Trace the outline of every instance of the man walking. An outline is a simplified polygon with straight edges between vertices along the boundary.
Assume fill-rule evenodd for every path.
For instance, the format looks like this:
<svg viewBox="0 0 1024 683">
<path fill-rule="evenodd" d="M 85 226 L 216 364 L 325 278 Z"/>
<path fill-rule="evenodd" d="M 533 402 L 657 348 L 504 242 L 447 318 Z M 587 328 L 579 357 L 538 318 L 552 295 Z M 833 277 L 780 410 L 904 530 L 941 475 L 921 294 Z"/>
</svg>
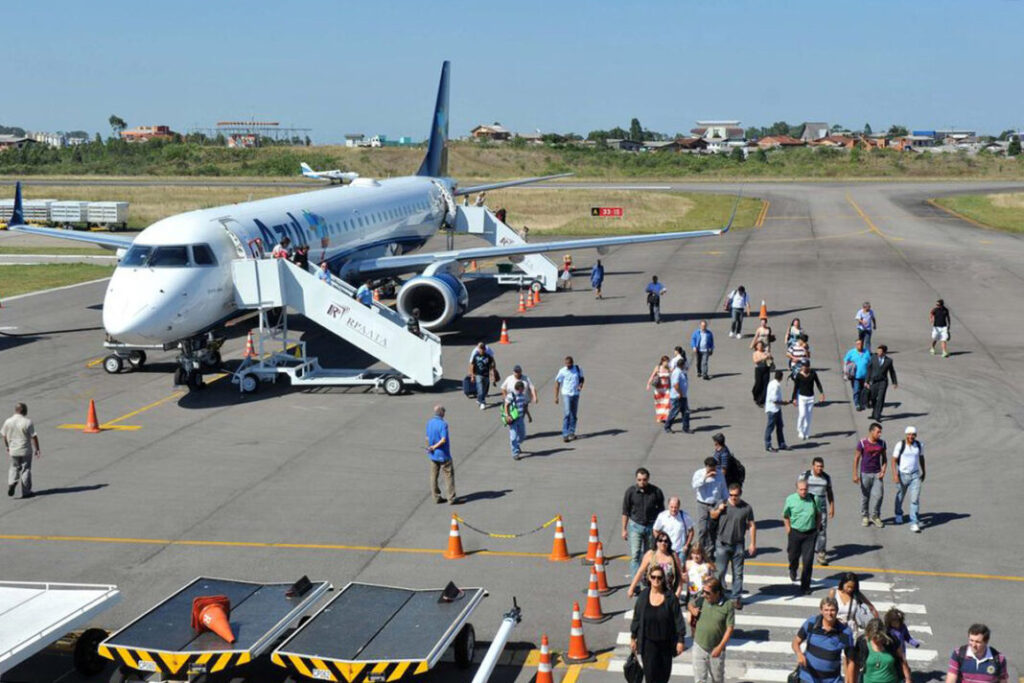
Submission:
<svg viewBox="0 0 1024 683">
<path fill-rule="evenodd" d="M 852 629 L 838 620 L 838 604 L 835 598 L 825 596 L 820 603 L 820 614 L 808 618 L 801 626 L 792 642 L 791 647 L 797 658 L 801 683 L 855 683 L 855 650 Z M 800 647 L 806 642 L 806 652 Z M 845 655 L 845 666 L 843 661 Z"/>
<path fill-rule="evenodd" d="M 714 353 L 714 335 L 708 328 L 707 320 L 701 320 L 698 327 L 691 336 L 691 348 L 696 357 L 697 367 L 697 374 L 705 380 L 710 380 L 709 369 L 710 356 Z"/>
<path fill-rule="evenodd" d="M 854 347 L 847 351 L 843 359 L 842 370 L 844 376 L 851 384 L 851 389 L 856 410 L 861 412 L 864 408 L 864 384 L 867 377 L 868 369 L 871 358 L 870 352 L 865 349 L 863 340 L 859 339 L 855 342 Z"/>
<path fill-rule="evenodd" d="M 864 348 L 870 352 L 871 337 L 874 330 L 877 329 L 877 318 L 871 306 L 870 302 L 865 301 L 855 315 L 856 327 L 859 340 L 864 341 Z"/>
<path fill-rule="evenodd" d="M 787 537 L 787 545 L 789 565 L 790 582 L 797 583 L 797 567 L 802 564 L 799 580 L 800 589 L 805 594 L 810 594 L 815 542 L 820 523 L 821 513 L 816 499 L 808 493 L 808 482 L 802 478 L 797 480 L 795 493 L 789 495 L 786 499 L 782 515 Z"/>
<path fill-rule="evenodd" d="M 819 529 L 815 543 L 815 550 L 818 563 L 822 565 L 828 565 L 827 550 L 827 530 L 828 520 L 834 518 L 835 512 L 834 495 L 830 475 L 826 473 L 823 458 L 815 457 L 812 462 L 812 468 L 804 472 L 801 479 L 807 482 L 808 491 L 816 500 L 820 514 Z"/>
<path fill-rule="evenodd" d="M 782 406 L 784 402 L 782 396 L 782 388 L 783 370 L 776 370 L 772 379 L 767 385 L 765 402 L 766 424 L 764 433 L 765 451 L 774 453 L 776 449 L 772 447 L 772 432 L 775 432 L 778 450 L 786 450 L 787 448 L 783 431 L 783 421 Z"/>
<path fill-rule="evenodd" d="M 650 320 L 660 324 L 660 298 L 667 292 L 667 288 L 663 284 L 659 283 L 657 276 L 652 276 L 652 282 L 645 287 L 646 299 L 649 309 Z"/>
<path fill-rule="evenodd" d="M 724 683 L 726 647 L 734 631 L 735 619 L 735 609 L 733 604 L 726 599 L 721 582 L 713 576 L 704 580 L 701 594 L 687 606 L 691 616 L 696 619 L 696 625 L 694 629 L 692 663 L 695 683 Z"/>
<path fill-rule="evenodd" d="M 741 285 L 727 295 L 726 304 L 726 308 L 730 313 L 732 320 L 730 332 L 730 338 L 734 337 L 738 339 L 742 337 L 742 326 L 744 314 L 750 315 L 750 309 L 749 298 L 746 292 L 745 287 Z"/>
<path fill-rule="evenodd" d="M 872 414 L 871 419 L 876 422 L 881 421 L 885 398 L 890 377 L 894 388 L 898 389 L 898 381 L 894 368 L 893 361 L 887 355 L 887 345 L 879 345 L 875 355 L 870 361 L 868 365 L 866 384 L 869 390 L 869 404 L 872 408 Z"/>
<path fill-rule="evenodd" d="M 447 496 L 447 502 L 452 505 L 456 505 L 454 470 L 450 447 L 450 437 L 448 423 L 444 420 L 445 408 L 438 404 L 433 410 L 434 415 L 428 422 L 426 426 L 426 451 L 431 462 L 430 481 L 431 490 L 435 503 L 445 503 L 446 499 L 441 497 L 438 482 L 439 472 L 444 474 Z"/>
<path fill-rule="evenodd" d="M 739 483 L 729 484 L 728 499 L 710 512 L 711 519 L 717 520 L 718 528 L 717 544 L 714 557 L 718 571 L 717 578 L 724 588 L 726 573 L 730 563 L 732 567 L 732 580 L 730 598 L 738 611 L 743 609 L 742 599 L 746 532 L 750 531 L 749 556 L 754 557 L 756 553 L 756 527 L 752 507 L 741 499 L 742 488 Z"/>
<path fill-rule="evenodd" d="M 816 371 L 808 365 L 801 366 L 800 370 L 796 375 L 793 382 L 792 403 L 798 406 L 798 416 L 797 429 L 798 437 L 802 440 L 807 440 L 810 434 L 815 396 L 814 391 L 816 387 L 820 395 L 820 402 L 825 402 L 825 395 L 819 378 Z"/>
<path fill-rule="evenodd" d="M 923 443 L 918 441 L 916 427 L 908 426 L 905 430 L 905 439 L 894 446 L 892 457 L 893 480 L 897 485 L 895 500 L 895 524 L 903 524 L 903 502 L 908 493 L 910 498 L 909 505 L 910 531 L 920 533 L 919 506 L 921 487 L 926 475 L 924 449 Z"/>
<path fill-rule="evenodd" d="M 509 430 L 511 451 L 513 459 L 517 461 L 521 458 L 521 445 L 526 436 L 525 419 L 529 417 L 528 402 L 524 382 L 520 380 L 515 383 L 513 392 L 506 396 L 503 405 L 503 418 Z"/>
<path fill-rule="evenodd" d="M 690 434 L 690 412 L 688 406 L 688 377 L 685 371 L 685 358 L 679 358 L 671 372 L 670 379 L 670 411 L 664 423 L 663 429 L 665 433 L 671 433 L 671 426 L 677 416 L 681 416 L 682 426 L 682 432 Z"/>
<path fill-rule="evenodd" d="M 513 368 L 513 373 L 502 382 L 500 389 L 504 400 L 508 395 L 514 391 L 516 382 L 523 381 L 528 403 L 538 403 L 536 389 L 529 377 L 524 374 L 521 365 L 516 364 Z"/>
<path fill-rule="evenodd" d="M 950 338 L 950 321 L 951 317 L 948 308 L 946 308 L 942 299 L 938 299 L 935 306 L 930 313 L 930 318 L 932 326 L 932 338 L 930 352 L 934 356 L 936 352 L 935 346 L 937 342 L 941 343 L 942 356 L 945 358 L 949 356 L 948 347 L 947 345 Z"/>
<path fill-rule="evenodd" d="M 590 277 L 592 287 L 595 291 L 595 299 L 602 299 L 602 286 L 605 275 L 604 267 L 599 259 L 598 259 L 592 269 Z"/>
<path fill-rule="evenodd" d="M 728 492 L 723 472 L 719 468 L 717 462 L 714 457 L 707 457 L 704 462 L 704 466 L 694 472 L 691 483 L 695 493 L 697 504 L 697 536 L 700 544 L 708 558 L 712 557 L 716 543 L 718 524 L 717 520 L 711 517 L 711 511 L 720 506 L 728 497 Z"/>
<path fill-rule="evenodd" d="M 726 444 L 726 439 L 723 433 L 719 432 L 712 435 L 713 448 L 712 457 L 714 457 L 719 467 L 726 479 L 727 485 L 733 483 L 729 478 L 730 461 L 732 457 L 731 451 Z"/>
<path fill-rule="evenodd" d="M 986 624 L 976 623 L 969 627 L 967 644 L 952 651 L 945 681 L 949 683 L 1008 683 L 1009 678 L 1006 657 L 997 650 L 989 645 L 990 631 Z"/>
<path fill-rule="evenodd" d="M 32 458 L 41 458 L 41 451 L 33 422 L 27 416 L 27 405 L 18 401 L 15 406 L 13 415 L 5 421 L 0 429 L 4 444 L 11 459 L 8 477 L 8 496 L 13 497 L 19 482 L 22 488 L 21 498 L 25 499 L 33 497 L 31 472 Z"/>
<path fill-rule="evenodd" d="M 500 376 L 492 350 L 481 340 L 471 352 L 469 363 L 469 375 L 473 377 L 476 385 L 477 393 L 477 400 L 480 410 L 486 409 L 486 398 L 490 388 L 490 382 L 492 375 L 495 383 L 500 382 Z"/>
<path fill-rule="evenodd" d="M 681 509 L 681 502 L 678 496 L 672 496 L 668 502 L 668 508 L 660 512 L 653 525 L 653 531 L 665 533 L 671 540 L 673 550 L 679 558 L 681 564 L 685 562 L 688 554 L 688 549 L 692 542 L 694 534 L 694 524 L 692 519 L 686 511 Z"/>
<path fill-rule="evenodd" d="M 853 462 L 853 483 L 860 485 L 862 526 L 866 527 L 871 523 L 880 528 L 884 527 L 884 522 L 879 518 L 884 492 L 884 478 L 886 467 L 886 457 L 887 447 L 885 441 L 881 439 L 882 427 L 878 422 L 870 424 L 868 437 L 858 441 Z"/>
<path fill-rule="evenodd" d="M 564 365 L 556 375 L 555 398 L 556 406 L 561 398 L 563 409 L 563 419 L 562 432 L 563 442 L 568 442 L 576 439 L 579 398 L 585 379 L 581 368 L 575 364 L 572 356 L 565 356 Z"/>
<path fill-rule="evenodd" d="M 630 551 L 630 571 L 629 578 L 635 576 L 644 553 L 654 548 L 653 537 L 653 526 L 659 515 L 664 509 L 664 498 L 661 490 L 649 482 L 650 474 L 646 468 L 640 467 L 635 472 L 635 483 L 626 490 L 622 506 L 622 539 L 628 542 Z"/>
</svg>

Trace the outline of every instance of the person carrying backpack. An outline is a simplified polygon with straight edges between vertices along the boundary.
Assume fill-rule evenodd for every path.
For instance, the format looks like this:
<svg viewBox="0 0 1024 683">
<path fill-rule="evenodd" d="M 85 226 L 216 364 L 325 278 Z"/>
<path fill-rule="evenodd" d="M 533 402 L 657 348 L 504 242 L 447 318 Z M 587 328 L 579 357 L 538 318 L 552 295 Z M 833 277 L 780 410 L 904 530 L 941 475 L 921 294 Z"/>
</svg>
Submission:
<svg viewBox="0 0 1024 683">
<path fill-rule="evenodd" d="M 946 683 L 1004 683 L 1008 683 L 1008 668 L 1005 656 L 989 645 L 990 631 L 986 624 L 974 623 L 968 630 L 968 643 L 952 651 L 946 677 Z"/>
</svg>

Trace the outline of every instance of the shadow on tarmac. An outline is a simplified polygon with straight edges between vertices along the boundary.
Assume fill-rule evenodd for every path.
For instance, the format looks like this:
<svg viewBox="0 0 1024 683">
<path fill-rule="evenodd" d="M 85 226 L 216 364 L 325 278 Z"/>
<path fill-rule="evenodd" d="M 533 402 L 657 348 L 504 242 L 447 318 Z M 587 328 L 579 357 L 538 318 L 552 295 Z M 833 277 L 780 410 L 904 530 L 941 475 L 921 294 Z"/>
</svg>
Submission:
<svg viewBox="0 0 1024 683">
<path fill-rule="evenodd" d="M 458 504 L 464 504 L 480 500 L 491 500 L 503 497 L 507 494 L 514 491 L 511 489 L 479 491 L 460 496 L 456 496 L 455 501 Z"/>
<path fill-rule="evenodd" d="M 34 491 L 34 496 L 60 495 L 61 494 L 78 493 L 98 490 L 107 487 L 107 483 L 102 484 L 84 485 L 64 487 L 52 488 Z"/>
<path fill-rule="evenodd" d="M 939 512 L 935 513 L 921 513 L 919 517 L 924 527 L 930 527 L 939 526 L 946 523 L 972 517 L 967 513 L 945 512 Z"/>
<path fill-rule="evenodd" d="M 832 557 L 830 561 L 834 562 L 881 549 L 883 546 L 876 544 L 868 545 L 853 543 L 836 545 L 832 549 Z"/>
</svg>

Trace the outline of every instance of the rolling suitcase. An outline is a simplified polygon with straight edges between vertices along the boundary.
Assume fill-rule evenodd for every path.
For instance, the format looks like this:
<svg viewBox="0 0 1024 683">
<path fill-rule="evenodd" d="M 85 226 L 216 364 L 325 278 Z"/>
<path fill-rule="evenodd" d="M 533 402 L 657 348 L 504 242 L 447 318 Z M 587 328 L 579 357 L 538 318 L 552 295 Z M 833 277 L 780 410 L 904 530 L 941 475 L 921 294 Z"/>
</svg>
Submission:
<svg viewBox="0 0 1024 683">
<path fill-rule="evenodd" d="M 477 390 L 474 378 L 469 376 L 465 376 L 462 383 L 463 391 L 467 398 L 477 398 Z"/>
</svg>

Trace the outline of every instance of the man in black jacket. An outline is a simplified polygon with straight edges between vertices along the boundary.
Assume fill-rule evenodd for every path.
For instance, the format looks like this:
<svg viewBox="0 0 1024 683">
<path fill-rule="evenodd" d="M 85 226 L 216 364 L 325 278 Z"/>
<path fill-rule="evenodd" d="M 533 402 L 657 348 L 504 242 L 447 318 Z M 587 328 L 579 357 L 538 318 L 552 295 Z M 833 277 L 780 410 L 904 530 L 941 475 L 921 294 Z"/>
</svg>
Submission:
<svg viewBox="0 0 1024 683">
<path fill-rule="evenodd" d="M 866 386 L 869 392 L 869 402 L 872 407 L 871 420 L 880 421 L 890 377 L 894 389 L 898 388 L 898 382 L 892 360 L 887 355 L 887 345 L 878 345 L 875 356 L 869 361 L 866 380 Z"/>
<path fill-rule="evenodd" d="M 653 525 L 658 516 L 666 507 L 662 490 L 649 482 L 650 474 L 646 468 L 641 467 L 636 470 L 636 483 L 626 490 L 622 505 L 622 539 L 628 542 L 630 549 L 630 578 L 635 575 L 645 552 L 654 548 Z"/>
</svg>

